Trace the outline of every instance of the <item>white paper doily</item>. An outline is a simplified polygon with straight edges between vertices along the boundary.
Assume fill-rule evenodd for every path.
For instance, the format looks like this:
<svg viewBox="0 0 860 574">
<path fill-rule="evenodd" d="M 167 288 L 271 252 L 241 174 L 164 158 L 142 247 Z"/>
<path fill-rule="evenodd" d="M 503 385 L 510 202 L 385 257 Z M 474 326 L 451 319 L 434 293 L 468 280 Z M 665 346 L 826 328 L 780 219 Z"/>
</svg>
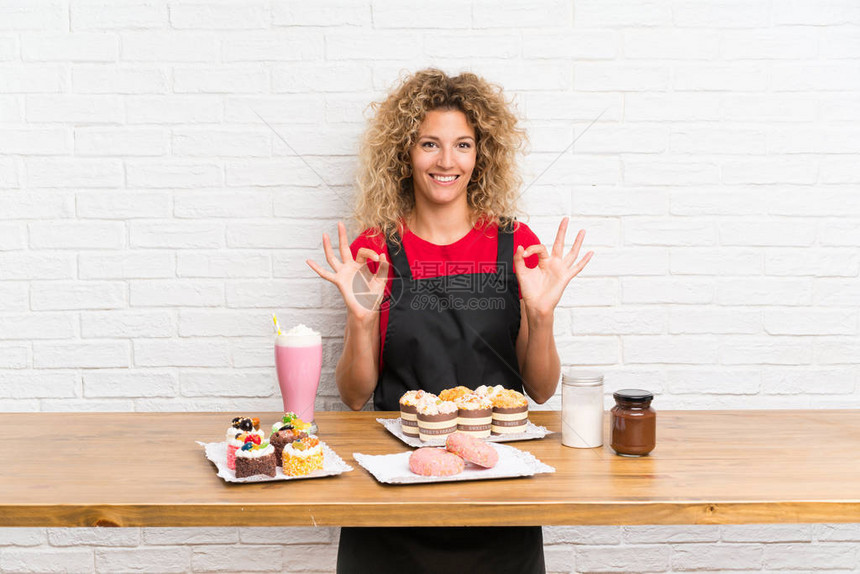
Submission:
<svg viewBox="0 0 860 574">
<path fill-rule="evenodd" d="M 406 444 L 413 447 L 434 446 L 444 446 L 445 442 L 445 437 L 435 441 L 423 441 L 416 437 L 407 436 L 402 432 L 401 423 L 401 419 L 399 418 L 376 418 L 377 422 L 381 423 L 389 432 Z M 501 435 L 493 435 L 482 440 L 489 442 L 508 442 L 541 439 L 548 435 L 554 433 L 544 427 L 535 425 L 531 421 L 527 421 L 526 430 L 521 433 Z"/>
<path fill-rule="evenodd" d="M 316 478 L 336 475 L 353 470 L 353 467 L 347 464 L 334 451 L 321 441 L 324 455 L 323 462 L 323 469 L 314 471 L 308 475 L 294 477 L 285 475 L 280 466 L 276 467 L 276 475 L 272 477 L 265 475 L 256 475 L 244 478 L 237 478 L 234 470 L 230 470 L 227 466 L 226 453 L 227 447 L 226 442 L 205 443 L 196 441 L 200 445 L 204 447 L 207 459 L 214 463 L 218 470 L 217 475 L 227 482 L 240 483 L 249 483 Z"/>
<path fill-rule="evenodd" d="M 379 482 L 398 485 L 494 479 L 531 476 L 535 474 L 556 472 L 554 468 L 542 462 L 530 453 L 507 445 L 499 444 L 491 444 L 499 452 L 499 462 L 492 469 L 485 469 L 469 463 L 461 473 L 452 476 L 436 477 L 423 476 L 412 473 L 409 467 L 409 458 L 413 451 L 409 451 L 386 455 L 370 455 L 359 453 L 353 453 L 353 458 Z"/>
</svg>

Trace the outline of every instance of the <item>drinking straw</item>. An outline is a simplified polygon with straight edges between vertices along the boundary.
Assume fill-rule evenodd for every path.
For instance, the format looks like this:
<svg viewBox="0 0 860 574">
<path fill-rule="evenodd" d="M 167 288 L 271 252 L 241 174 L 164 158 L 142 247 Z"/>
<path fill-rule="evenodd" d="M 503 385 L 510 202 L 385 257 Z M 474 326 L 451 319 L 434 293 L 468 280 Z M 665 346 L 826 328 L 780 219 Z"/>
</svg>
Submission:
<svg viewBox="0 0 860 574">
<path fill-rule="evenodd" d="M 275 313 L 273 313 L 273 321 L 275 329 L 277 333 L 277 335 L 282 335 L 282 333 L 279 326 L 277 317 Z"/>
</svg>

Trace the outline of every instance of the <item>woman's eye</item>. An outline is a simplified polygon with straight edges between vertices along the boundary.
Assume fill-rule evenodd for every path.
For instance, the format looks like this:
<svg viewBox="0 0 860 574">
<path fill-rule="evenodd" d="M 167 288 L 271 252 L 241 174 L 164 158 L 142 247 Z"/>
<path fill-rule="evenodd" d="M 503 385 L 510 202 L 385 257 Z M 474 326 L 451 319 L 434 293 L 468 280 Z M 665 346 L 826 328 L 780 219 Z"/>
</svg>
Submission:
<svg viewBox="0 0 860 574">
<path fill-rule="evenodd" d="M 469 142 L 461 142 L 458 146 L 462 149 L 471 149 L 471 143 Z"/>
<path fill-rule="evenodd" d="M 434 142 L 423 142 L 421 145 L 422 148 L 429 149 L 436 146 Z"/>
</svg>

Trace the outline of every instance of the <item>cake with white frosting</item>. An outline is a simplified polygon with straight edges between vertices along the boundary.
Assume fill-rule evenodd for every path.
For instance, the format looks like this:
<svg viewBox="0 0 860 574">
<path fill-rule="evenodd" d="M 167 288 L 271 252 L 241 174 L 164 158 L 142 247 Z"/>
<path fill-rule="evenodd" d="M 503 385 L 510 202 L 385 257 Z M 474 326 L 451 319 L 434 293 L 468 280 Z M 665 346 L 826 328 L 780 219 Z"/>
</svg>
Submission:
<svg viewBox="0 0 860 574">
<path fill-rule="evenodd" d="M 236 451 L 236 466 L 235 470 L 237 478 L 243 478 L 261 474 L 273 477 L 276 475 L 276 471 L 275 448 L 269 443 L 264 441 L 258 444 L 250 440 L 244 444 L 242 448 Z"/>
<path fill-rule="evenodd" d="M 324 454 L 321 442 L 315 435 L 309 435 L 306 437 L 292 442 L 285 445 L 282 455 L 282 464 L 284 474 L 288 476 L 305 476 L 310 474 L 314 471 L 323 469 L 324 459 Z"/>
</svg>

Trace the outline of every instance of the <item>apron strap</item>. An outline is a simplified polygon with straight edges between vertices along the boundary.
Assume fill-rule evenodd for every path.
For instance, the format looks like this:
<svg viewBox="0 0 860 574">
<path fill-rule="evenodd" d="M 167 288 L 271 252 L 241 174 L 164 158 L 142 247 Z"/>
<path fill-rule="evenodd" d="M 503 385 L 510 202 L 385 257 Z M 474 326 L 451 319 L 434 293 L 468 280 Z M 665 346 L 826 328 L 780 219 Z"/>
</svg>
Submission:
<svg viewBox="0 0 860 574">
<path fill-rule="evenodd" d="M 396 237 L 400 243 L 395 243 L 390 239 L 386 239 L 387 246 L 391 264 L 394 269 L 395 276 L 405 280 L 412 280 L 412 275 L 410 265 L 403 246 L 403 241 L 399 233 Z"/>
<path fill-rule="evenodd" d="M 513 231 L 503 231 L 502 227 L 507 222 L 503 219 L 498 228 L 497 264 L 503 267 L 506 272 L 513 273 L 514 269 L 513 264 L 514 246 Z"/>
</svg>

